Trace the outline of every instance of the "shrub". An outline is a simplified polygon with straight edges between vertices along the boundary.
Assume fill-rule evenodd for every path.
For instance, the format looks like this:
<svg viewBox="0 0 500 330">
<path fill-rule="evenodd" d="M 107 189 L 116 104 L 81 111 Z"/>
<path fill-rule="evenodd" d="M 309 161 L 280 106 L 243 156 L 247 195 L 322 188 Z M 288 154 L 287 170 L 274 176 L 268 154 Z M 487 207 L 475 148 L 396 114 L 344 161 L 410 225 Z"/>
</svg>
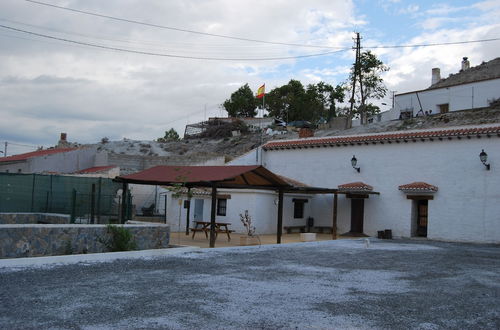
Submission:
<svg viewBox="0 0 500 330">
<path fill-rule="evenodd" d="M 135 250 L 137 248 L 136 243 L 133 239 L 133 235 L 131 234 L 129 230 L 122 226 L 118 226 L 109 224 L 107 226 L 107 231 L 109 235 L 109 239 L 99 239 L 100 242 L 105 245 L 108 250 L 112 252 L 125 251 Z"/>
</svg>

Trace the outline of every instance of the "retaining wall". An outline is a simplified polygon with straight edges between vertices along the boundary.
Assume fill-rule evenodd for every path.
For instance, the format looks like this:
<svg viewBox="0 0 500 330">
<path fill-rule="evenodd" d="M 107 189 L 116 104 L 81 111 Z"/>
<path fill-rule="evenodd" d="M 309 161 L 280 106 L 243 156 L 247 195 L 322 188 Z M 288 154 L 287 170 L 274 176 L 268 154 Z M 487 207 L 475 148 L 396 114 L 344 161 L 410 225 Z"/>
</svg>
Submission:
<svg viewBox="0 0 500 330">
<path fill-rule="evenodd" d="M 8 225 L 0 225 L 0 258 L 10 258 L 44 256 L 110 252 L 101 241 L 108 240 L 111 236 L 106 225 L 50 224 L 16 224 Z M 137 246 L 137 250 L 167 248 L 169 244 L 170 232 L 170 226 L 162 224 L 149 224 L 145 225 L 124 225 L 130 231 Z"/>
</svg>

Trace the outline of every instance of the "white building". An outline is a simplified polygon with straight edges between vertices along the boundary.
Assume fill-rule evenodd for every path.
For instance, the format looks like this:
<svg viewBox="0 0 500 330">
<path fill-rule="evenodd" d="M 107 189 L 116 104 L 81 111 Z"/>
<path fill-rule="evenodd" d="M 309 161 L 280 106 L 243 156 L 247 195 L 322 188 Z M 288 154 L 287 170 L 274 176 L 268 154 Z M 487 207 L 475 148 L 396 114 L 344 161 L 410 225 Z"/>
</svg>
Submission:
<svg viewBox="0 0 500 330">
<path fill-rule="evenodd" d="M 471 68 L 468 59 L 465 57 L 462 62 L 461 69 L 458 73 L 450 75 L 448 78 L 441 79 L 440 68 L 433 68 L 431 86 L 426 89 L 399 94 L 395 95 L 394 104 L 394 108 L 390 113 L 395 117 L 390 119 L 397 119 L 401 113 L 403 118 L 420 115 L 427 113 L 433 114 L 454 111 L 474 109 L 488 107 L 492 101 L 500 99 L 500 57 Z"/>
<path fill-rule="evenodd" d="M 339 189 L 348 194 L 338 194 L 337 233 L 360 232 L 376 237 L 379 230 L 391 229 L 394 236 L 404 237 L 421 236 L 439 240 L 500 243 L 500 176 L 498 172 L 500 164 L 500 124 L 482 126 L 382 133 L 347 136 L 274 141 L 263 145 L 262 164 L 272 172 L 299 180 L 311 186 Z M 309 196 L 308 207 L 316 225 L 327 226 L 332 224 L 333 200 L 332 194 Z M 233 161 L 231 165 L 255 164 L 254 153 L 250 153 Z M 488 155 L 489 170 L 480 160 L 479 155 L 484 150 Z M 276 225 L 276 215 L 269 211 L 266 221 Z M 293 204 L 290 200 L 285 205 L 290 215 Z M 356 168 L 360 168 L 359 172 L 350 164 L 353 158 L 357 159 Z M 261 206 L 244 202 L 257 210 Z M 284 225 L 291 222 L 289 217 L 284 219 Z M 228 209 L 232 206 L 228 201 Z"/>
</svg>

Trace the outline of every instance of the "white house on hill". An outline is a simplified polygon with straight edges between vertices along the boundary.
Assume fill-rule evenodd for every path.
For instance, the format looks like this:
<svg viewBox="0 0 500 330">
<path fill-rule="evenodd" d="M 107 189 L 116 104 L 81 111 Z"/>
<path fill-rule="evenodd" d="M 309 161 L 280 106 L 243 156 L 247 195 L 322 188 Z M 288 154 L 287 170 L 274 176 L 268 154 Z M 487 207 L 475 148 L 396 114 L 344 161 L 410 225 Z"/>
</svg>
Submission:
<svg viewBox="0 0 500 330">
<path fill-rule="evenodd" d="M 450 75 L 448 78 L 442 79 L 439 68 L 432 68 L 432 82 L 430 88 L 395 95 L 394 103 L 394 107 L 390 112 L 394 118 L 388 119 L 397 119 L 401 113 L 402 118 L 420 115 L 427 113 L 433 114 L 454 111 L 473 109 L 489 107 L 491 101 L 500 99 L 500 57 L 488 62 L 484 62 L 477 66 L 471 67 L 468 59 L 464 57 L 462 62 L 461 69 L 458 73 Z"/>
</svg>

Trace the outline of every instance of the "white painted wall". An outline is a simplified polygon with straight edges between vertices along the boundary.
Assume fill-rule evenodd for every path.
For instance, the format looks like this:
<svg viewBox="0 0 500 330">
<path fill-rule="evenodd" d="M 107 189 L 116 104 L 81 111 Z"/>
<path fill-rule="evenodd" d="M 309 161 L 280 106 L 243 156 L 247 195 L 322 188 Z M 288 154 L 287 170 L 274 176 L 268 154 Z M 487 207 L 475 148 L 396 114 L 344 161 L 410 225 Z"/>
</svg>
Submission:
<svg viewBox="0 0 500 330">
<path fill-rule="evenodd" d="M 429 204 L 429 214 L 428 237 L 432 239 L 459 241 L 492 242 L 500 242 L 500 139 L 496 137 L 476 139 L 469 139 L 400 143 L 339 147 L 270 151 L 264 152 L 264 166 L 274 172 L 303 182 L 309 185 L 336 189 L 338 185 L 358 181 L 362 181 L 373 186 L 375 191 L 380 192 L 380 196 L 371 196 L 365 203 L 365 216 L 364 225 L 365 233 L 375 237 L 377 230 L 392 229 L 394 236 L 411 236 L 411 219 L 412 201 L 407 199 L 405 194 L 398 190 L 398 186 L 416 181 L 422 181 L 438 186 L 439 190 Z M 332 195 L 317 195 L 313 202 L 312 215 L 318 223 L 331 223 L 332 213 Z M 350 201 L 340 194 L 338 220 L 339 234 L 348 231 L 350 226 Z M 477 157 L 483 148 L 488 153 L 491 170 L 487 172 Z M 355 154 L 362 172 L 358 173 L 351 167 L 350 160 Z"/>
<path fill-rule="evenodd" d="M 432 114 L 439 113 L 439 104 L 449 104 L 449 111 L 454 111 L 479 108 L 489 106 L 489 100 L 500 98 L 500 79 L 494 79 L 444 88 L 419 91 L 417 99 L 417 92 L 401 94 L 395 96 L 395 108 L 398 114 L 404 109 L 413 108 L 413 113 L 415 116 L 420 109 L 419 98 L 422 105 L 422 111 L 427 111 L 432 110 Z"/>
<path fill-rule="evenodd" d="M 82 148 L 76 150 L 41 156 L 28 159 L 22 162 L 17 162 L 4 164 L 0 164 L 0 171 L 3 172 L 9 171 L 11 173 L 42 173 L 46 172 L 71 173 L 88 168 L 93 167 L 95 163 L 95 148 Z"/>
<path fill-rule="evenodd" d="M 236 233 L 245 233 L 246 231 L 240 220 L 240 214 L 244 214 L 245 210 L 248 210 L 257 234 L 273 234 L 277 232 L 277 218 L 278 208 L 275 203 L 278 197 L 277 193 L 272 191 L 252 190 L 238 190 L 218 189 L 218 195 L 229 195 L 232 197 L 227 200 L 227 211 L 226 216 L 216 216 L 216 222 L 226 222 L 231 224 L 230 229 L 235 230 Z M 312 213 L 312 202 L 305 203 L 304 212 L 304 217 L 300 219 L 293 219 L 293 198 L 307 199 L 311 199 L 312 195 L 287 194 L 284 198 L 283 226 L 305 225 L 307 219 Z M 168 209 L 168 221 L 173 231 L 179 231 L 179 208 L 178 199 L 169 196 Z M 195 196 L 191 200 L 190 221 L 192 226 L 195 204 L 195 199 L 204 199 L 204 221 L 210 221 L 211 203 L 211 196 L 205 196 L 201 197 Z M 184 232 L 186 223 L 186 210 L 181 206 L 180 215 L 180 230 Z"/>
</svg>

